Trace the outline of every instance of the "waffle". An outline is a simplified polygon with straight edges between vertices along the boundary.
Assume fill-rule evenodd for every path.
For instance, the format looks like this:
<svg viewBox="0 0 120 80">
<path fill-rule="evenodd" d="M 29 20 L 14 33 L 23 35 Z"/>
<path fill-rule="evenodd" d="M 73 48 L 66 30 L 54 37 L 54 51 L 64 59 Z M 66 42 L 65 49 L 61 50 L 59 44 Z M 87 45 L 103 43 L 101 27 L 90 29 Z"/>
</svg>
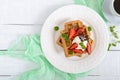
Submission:
<svg viewBox="0 0 120 80">
<path fill-rule="evenodd" d="M 70 55 L 69 53 L 69 49 L 68 49 L 71 45 L 72 44 L 72 40 L 71 39 L 68 43 L 62 36 L 61 38 L 62 34 L 69 34 L 69 30 L 72 28 L 77 29 L 81 27 L 83 27 L 83 25 L 81 21 L 79 20 L 75 20 L 77 21 L 72 21 L 65 23 L 64 27 L 64 31 L 63 29 L 60 33 L 61 34 L 58 39 L 57 42 L 57 44 L 61 46 L 62 47 L 63 47 L 65 54 L 66 57 L 73 56 L 73 55 L 80 56 L 82 56 L 80 54 L 76 54 Z"/>
<path fill-rule="evenodd" d="M 79 20 L 75 20 L 77 21 L 72 21 L 65 23 L 64 27 L 65 25 L 65 29 L 63 29 L 67 32 L 70 32 L 68 31 L 72 28 L 77 29 L 81 27 L 83 27 L 83 23 Z"/>
<path fill-rule="evenodd" d="M 62 44 L 61 36 L 59 36 L 59 38 L 57 40 L 57 44 L 62 47 L 63 47 Z"/>
<path fill-rule="evenodd" d="M 85 32 L 84 36 L 87 36 L 89 39 L 88 39 L 91 43 L 91 45 L 93 41 L 91 40 L 93 39 L 90 39 L 90 32 L 89 32 L 87 27 L 84 25 L 83 24 L 80 20 L 74 20 L 76 21 L 72 21 L 65 23 L 64 28 L 60 33 L 60 35 L 57 40 L 57 44 L 62 47 L 63 47 L 66 58 L 67 57 L 73 56 L 77 56 L 81 57 L 83 55 L 81 54 L 76 54 L 78 53 L 74 54 L 69 54 L 69 50 L 70 52 L 69 48 L 72 44 L 72 40 L 68 41 L 67 41 L 61 36 L 64 34 L 69 34 L 69 30 L 72 28 L 74 28 L 76 30 L 80 28 L 84 28 L 85 30 L 84 34 Z"/>
</svg>

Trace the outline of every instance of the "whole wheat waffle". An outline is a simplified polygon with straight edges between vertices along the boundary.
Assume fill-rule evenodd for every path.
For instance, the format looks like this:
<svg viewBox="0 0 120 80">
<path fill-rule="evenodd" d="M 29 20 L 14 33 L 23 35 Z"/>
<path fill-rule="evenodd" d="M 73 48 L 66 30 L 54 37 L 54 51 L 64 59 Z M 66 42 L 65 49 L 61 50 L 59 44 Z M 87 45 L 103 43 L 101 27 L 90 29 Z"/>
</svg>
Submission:
<svg viewBox="0 0 120 80">
<path fill-rule="evenodd" d="M 62 47 L 63 47 L 62 44 L 63 44 L 61 38 L 61 36 L 59 36 L 57 40 L 57 44 Z"/>
<path fill-rule="evenodd" d="M 72 44 L 72 40 L 67 41 L 61 36 L 64 34 L 69 34 L 70 29 L 73 28 L 76 30 L 80 28 L 84 28 L 85 30 L 84 36 L 88 36 L 86 37 L 90 38 L 89 35 L 90 37 L 90 32 L 89 32 L 87 27 L 84 25 L 83 24 L 80 20 L 76 20 L 74 21 L 66 22 L 64 26 L 64 28 L 60 33 L 60 35 L 57 40 L 57 44 L 62 47 L 63 47 L 64 51 L 66 57 L 75 56 L 79 56 L 80 57 L 83 55 L 79 54 L 75 53 L 77 54 L 69 54 L 70 51 L 69 48 Z M 91 45 L 93 41 L 92 40 L 93 39 L 89 39 L 89 41 L 91 41 Z"/>
</svg>

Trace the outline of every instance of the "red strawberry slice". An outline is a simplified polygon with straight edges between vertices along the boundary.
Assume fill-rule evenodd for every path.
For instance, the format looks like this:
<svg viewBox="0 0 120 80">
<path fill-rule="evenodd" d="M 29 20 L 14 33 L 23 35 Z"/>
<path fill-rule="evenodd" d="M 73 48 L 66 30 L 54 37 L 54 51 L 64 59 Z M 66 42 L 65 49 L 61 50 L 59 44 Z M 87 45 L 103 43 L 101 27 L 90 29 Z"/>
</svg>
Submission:
<svg viewBox="0 0 120 80">
<path fill-rule="evenodd" d="M 91 53 L 91 47 L 90 43 L 87 43 L 87 51 L 90 56 Z"/>
<path fill-rule="evenodd" d="M 76 53 L 81 53 L 79 54 L 85 53 L 80 49 L 74 49 L 73 52 Z"/>
<path fill-rule="evenodd" d="M 84 31 L 84 29 L 83 28 L 79 28 L 77 31 L 77 33 L 78 35 L 83 33 Z"/>
<path fill-rule="evenodd" d="M 76 30 L 72 28 L 71 30 L 70 28 L 69 39 L 72 39 L 76 33 Z"/>
<path fill-rule="evenodd" d="M 77 43 L 73 43 L 70 47 L 69 49 L 72 50 L 78 47 L 78 44 Z"/>
<path fill-rule="evenodd" d="M 84 31 L 84 29 L 82 28 L 78 28 L 80 29 L 76 30 L 76 35 L 75 33 L 74 37 L 78 36 L 78 35 L 83 33 Z"/>
<path fill-rule="evenodd" d="M 74 37 L 78 36 L 78 33 L 76 31 L 76 35 L 75 33 Z"/>
</svg>

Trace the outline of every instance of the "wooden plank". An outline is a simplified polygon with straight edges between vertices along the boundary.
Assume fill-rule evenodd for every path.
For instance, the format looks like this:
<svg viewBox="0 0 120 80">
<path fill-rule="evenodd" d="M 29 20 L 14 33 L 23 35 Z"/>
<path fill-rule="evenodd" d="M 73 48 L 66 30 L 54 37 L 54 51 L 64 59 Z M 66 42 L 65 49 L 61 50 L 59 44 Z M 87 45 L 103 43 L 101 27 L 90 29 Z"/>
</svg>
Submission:
<svg viewBox="0 0 120 80">
<path fill-rule="evenodd" d="M 120 76 L 116 77 L 117 76 L 88 76 L 83 78 L 79 78 L 76 80 L 120 80 Z M 16 76 L 12 76 L 8 77 L 0 76 L 0 80 L 16 80 Z"/>
<path fill-rule="evenodd" d="M 0 80 L 16 80 L 18 78 L 15 76 L 0 76 Z"/>
<path fill-rule="evenodd" d="M 117 76 L 88 76 L 83 78 L 79 78 L 76 80 L 120 80 L 120 76 L 115 77 Z"/>
<path fill-rule="evenodd" d="M 116 77 L 120 76 L 120 63 L 119 65 L 120 61 L 120 51 L 113 52 L 111 51 L 105 58 L 103 62 L 94 69 L 89 75 L 90 76 L 116 76 Z M 28 70 L 32 69 L 33 68 L 37 66 L 35 64 L 28 61 L 26 61 L 18 59 L 12 58 L 5 56 L 0 56 L 0 75 L 16 75 Z"/>
<path fill-rule="evenodd" d="M 120 76 L 120 51 L 110 51 L 105 58 L 102 63 L 95 68 L 91 74 L 92 75 L 97 75 L 95 74 L 102 76 L 112 76 L 112 75 L 116 76 Z"/>
<path fill-rule="evenodd" d="M 36 67 L 38 66 L 36 64 L 26 60 L 18 59 L 6 56 L 0 56 L 0 76 L 4 76 L 4 77 L 12 75 L 16 75 L 24 72 L 35 68 Z"/>
<path fill-rule="evenodd" d="M 40 30 L 41 32 L 42 25 L 0 25 L 0 50 L 3 50 L 8 49 L 9 46 L 17 40 L 20 36 L 25 35 L 36 34 L 40 35 Z"/>
<path fill-rule="evenodd" d="M 63 6 L 65 5 L 72 4 L 73 2 L 73 0 L 48 0 L 50 1 L 46 0 L 0 0 L 0 24 L 39 24 L 43 23 L 48 16 L 48 15 L 58 8 Z"/>
<path fill-rule="evenodd" d="M 8 35 L 6 34 L 14 35 L 18 34 L 16 35 L 20 34 L 18 35 L 31 34 L 40 34 L 41 30 L 43 24 L 38 24 L 40 25 L 35 24 L 31 25 L 17 25 L 13 24 L 15 25 L 0 25 L 0 34 L 2 35 L 3 34 Z"/>
</svg>

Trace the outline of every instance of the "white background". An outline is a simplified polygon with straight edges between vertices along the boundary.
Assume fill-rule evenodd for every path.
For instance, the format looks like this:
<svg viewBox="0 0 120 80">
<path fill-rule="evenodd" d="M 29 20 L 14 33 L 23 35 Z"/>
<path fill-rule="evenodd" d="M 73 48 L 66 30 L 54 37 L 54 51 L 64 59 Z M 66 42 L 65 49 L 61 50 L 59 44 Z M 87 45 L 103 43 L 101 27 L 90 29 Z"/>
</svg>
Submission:
<svg viewBox="0 0 120 80">
<path fill-rule="evenodd" d="M 48 16 L 53 11 L 58 8 L 65 5 L 72 4 L 74 3 L 73 0 L 0 0 L 0 50 L 3 51 L 3 50 L 7 50 L 10 45 L 22 35 L 30 34 L 37 33 L 35 34 L 40 34 L 41 28 L 45 20 Z M 111 51 L 109 51 L 103 62 L 93 70 L 93 72 L 89 74 L 89 76 L 77 80 L 120 80 L 120 45 L 119 45 L 116 47 L 111 49 Z M 35 67 L 34 65 L 35 64 L 28 61 L 24 61 L 19 59 L 16 59 L 4 56 L 0 56 L 0 80 L 15 80 L 17 75 L 18 75 L 23 72 L 31 69 Z M 120 29 L 120 27 L 117 28 Z"/>
</svg>

